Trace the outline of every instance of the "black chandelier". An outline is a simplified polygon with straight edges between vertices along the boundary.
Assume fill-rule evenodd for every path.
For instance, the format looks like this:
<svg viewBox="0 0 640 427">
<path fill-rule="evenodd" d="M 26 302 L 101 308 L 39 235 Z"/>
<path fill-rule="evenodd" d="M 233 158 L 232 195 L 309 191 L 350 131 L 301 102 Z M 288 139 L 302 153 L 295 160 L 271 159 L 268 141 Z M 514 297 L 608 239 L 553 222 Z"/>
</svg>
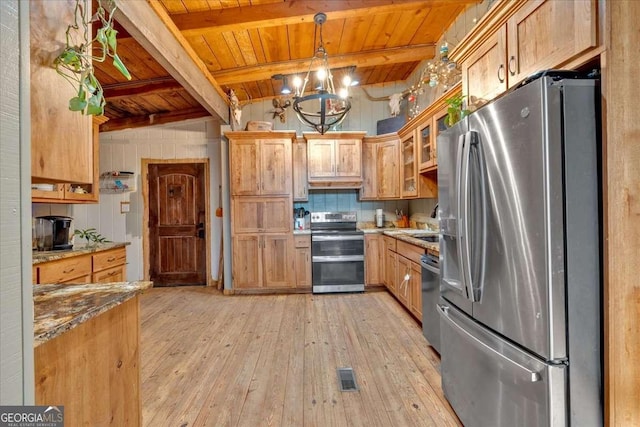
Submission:
<svg viewBox="0 0 640 427">
<path fill-rule="evenodd" d="M 331 71 L 328 64 L 328 55 L 323 45 L 322 26 L 326 21 L 326 13 L 317 13 L 314 17 L 315 26 L 314 33 L 314 47 L 318 43 L 314 55 L 311 59 L 307 73 L 303 80 L 295 76 L 292 82 L 295 90 L 294 95 L 293 108 L 299 120 L 305 125 L 311 127 L 322 135 L 331 128 L 342 123 L 351 107 L 348 88 L 355 84 L 352 80 L 349 72 L 345 77 L 344 86 L 340 91 L 336 92 Z M 315 93 L 305 95 L 305 91 L 311 79 L 313 70 L 316 70 L 314 84 Z M 285 76 L 283 88 L 288 88 L 288 83 Z"/>
</svg>

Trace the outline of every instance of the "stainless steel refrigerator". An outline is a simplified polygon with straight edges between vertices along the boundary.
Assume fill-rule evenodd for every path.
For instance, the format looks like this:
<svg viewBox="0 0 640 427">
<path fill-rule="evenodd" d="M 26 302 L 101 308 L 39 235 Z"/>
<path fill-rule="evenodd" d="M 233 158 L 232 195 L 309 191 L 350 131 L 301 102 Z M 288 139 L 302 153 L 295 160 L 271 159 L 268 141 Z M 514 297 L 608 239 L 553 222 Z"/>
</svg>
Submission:
<svg viewBox="0 0 640 427">
<path fill-rule="evenodd" d="M 441 299 L 438 307 L 441 327 L 441 370 L 444 393 L 465 426 L 597 426 L 603 424 L 601 340 L 601 266 L 599 213 L 598 90 L 595 80 L 560 77 L 549 75 L 535 79 L 484 106 L 438 137 L 438 173 L 440 228 Z"/>
</svg>

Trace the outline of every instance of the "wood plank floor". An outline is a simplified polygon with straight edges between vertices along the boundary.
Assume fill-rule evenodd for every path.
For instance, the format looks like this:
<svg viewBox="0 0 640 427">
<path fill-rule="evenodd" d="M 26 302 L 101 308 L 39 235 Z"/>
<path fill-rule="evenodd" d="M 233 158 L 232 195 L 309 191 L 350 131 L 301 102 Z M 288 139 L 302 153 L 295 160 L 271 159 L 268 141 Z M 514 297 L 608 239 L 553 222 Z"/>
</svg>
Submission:
<svg viewBox="0 0 640 427">
<path fill-rule="evenodd" d="M 444 397 L 440 386 L 439 359 L 423 337 L 419 326 L 392 296 L 384 292 L 335 295 L 283 295 L 223 296 L 215 289 L 199 287 L 149 289 L 141 298 L 142 318 L 141 337 L 143 424 L 147 426 L 450 426 L 461 425 Z M 336 372 L 337 367 L 353 367 L 359 387 L 359 392 L 340 392 Z"/>
</svg>

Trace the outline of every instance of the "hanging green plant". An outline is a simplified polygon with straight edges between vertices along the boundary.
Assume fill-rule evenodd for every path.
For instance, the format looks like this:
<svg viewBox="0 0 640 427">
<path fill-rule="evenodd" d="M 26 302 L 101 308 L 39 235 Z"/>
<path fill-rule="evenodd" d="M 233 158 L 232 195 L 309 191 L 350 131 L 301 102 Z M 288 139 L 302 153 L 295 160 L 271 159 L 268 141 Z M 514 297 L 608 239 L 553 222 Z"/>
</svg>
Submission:
<svg viewBox="0 0 640 427">
<path fill-rule="evenodd" d="M 448 126 L 452 126 L 470 113 L 469 109 L 463 109 L 463 99 L 464 101 L 463 94 L 459 93 L 451 98 L 449 98 L 445 101 L 448 105 L 447 114 L 448 112 L 446 123 Z"/>
<path fill-rule="evenodd" d="M 113 65 L 127 80 L 131 80 L 131 75 L 117 54 L 117 31 L 113 27 L 113 15 L 117 7 L 112 0 L 98 0 L 97 12 L 88 20 L 85 0 L 76 0 L 74 15 L 74 22 L 67 27 L 66 34 L 66 43 L 62 52 L 54 61 L 55 70 L 77 89 L 77 95 L 69 100 L 69 109 L 91 115 L 103 115 L 105 102 L 102 86 L 94 74 L 93 61 L 103 62 L 108 58 L 112 58 Z M 91 23 L 99 21 L 102 26 L 97 30 L 95 38 L 91 39 Z M 92 47 L 95 53 L 96 49 L 98 54 L 93 56 Z M 103 2 L 107 7 L 103 7 Z"/>
</svg>

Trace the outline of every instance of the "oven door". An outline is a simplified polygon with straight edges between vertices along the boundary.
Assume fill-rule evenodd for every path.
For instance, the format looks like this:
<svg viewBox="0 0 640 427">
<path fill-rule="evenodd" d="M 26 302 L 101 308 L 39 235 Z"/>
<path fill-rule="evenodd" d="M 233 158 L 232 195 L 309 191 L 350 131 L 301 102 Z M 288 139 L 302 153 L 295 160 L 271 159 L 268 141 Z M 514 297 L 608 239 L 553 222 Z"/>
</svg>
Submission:
<svg viewBox="0 0 640 427">
<path fill-rule="evenodd" d="M 350 235 L 346 234 L 312 234 L 312 257 L 319 257 L 346 256 L 364 256 L 364 234 L 358 234 Z"/>
<path fill-rule="evenodd" d="M 364 291 L 364 255 L 353 255 L 349 256 L 312 256 L 312 281 L 314 293 L 331 292 L 359 292 Z"/>
<path fill-rule="evenodd" d="M 364 234 L 322 234 L 312 234 L 312 289 L 314 293 L 333 292 L 364 292 Z"/>
</svg>

